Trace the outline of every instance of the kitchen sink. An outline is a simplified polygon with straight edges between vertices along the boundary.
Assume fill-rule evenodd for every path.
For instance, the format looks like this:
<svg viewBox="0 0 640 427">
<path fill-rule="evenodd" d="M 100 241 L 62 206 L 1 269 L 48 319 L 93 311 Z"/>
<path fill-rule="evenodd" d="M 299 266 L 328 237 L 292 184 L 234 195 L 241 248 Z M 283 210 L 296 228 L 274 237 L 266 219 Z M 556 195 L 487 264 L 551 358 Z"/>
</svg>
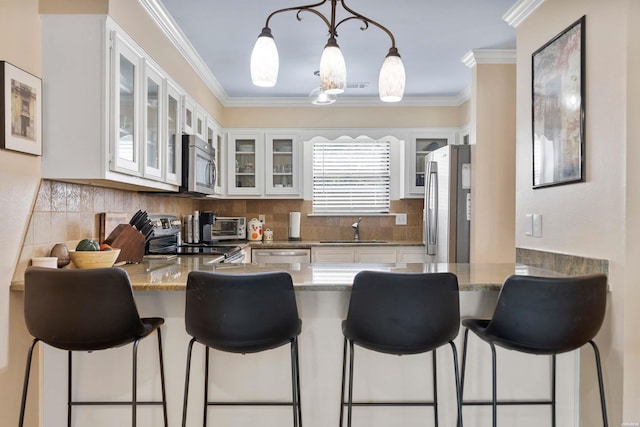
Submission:
<svg viewBox="0 0 640 427">
<path fill-rule="evenodd" d="M 351 243 L 370 244 L 374 244 L 389 243 L 385 240 L 322 240 L 318 243 Z"/>
</svg>

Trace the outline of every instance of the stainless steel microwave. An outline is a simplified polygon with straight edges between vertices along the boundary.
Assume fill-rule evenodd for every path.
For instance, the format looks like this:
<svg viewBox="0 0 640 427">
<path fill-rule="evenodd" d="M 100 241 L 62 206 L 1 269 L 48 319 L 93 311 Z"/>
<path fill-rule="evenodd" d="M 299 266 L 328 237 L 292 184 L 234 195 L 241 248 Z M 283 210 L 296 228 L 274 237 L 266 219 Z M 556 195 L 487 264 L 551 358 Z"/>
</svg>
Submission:
<svg viewBox="0 0 640 427">
<path fill-rule="evenodd" d="M 180 189 L 180 193 L 190 193 L 196 195 L 207 195 L 214 194 L 217 176 L 216 163 L 216 149 L 207 142 L 194 135 L 183 135 L 182 146 L 182 183 Z"/>
</svg>

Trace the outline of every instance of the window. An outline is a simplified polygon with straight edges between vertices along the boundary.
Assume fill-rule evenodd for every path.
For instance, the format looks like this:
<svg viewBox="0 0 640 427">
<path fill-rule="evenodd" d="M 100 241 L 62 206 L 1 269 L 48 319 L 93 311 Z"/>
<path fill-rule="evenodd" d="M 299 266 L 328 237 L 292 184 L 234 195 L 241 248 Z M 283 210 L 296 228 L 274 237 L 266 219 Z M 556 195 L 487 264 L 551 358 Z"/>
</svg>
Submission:
<svg viewBox="0 0 640 427">
<path fill-rule="evenodd" d="M 378 141 L 366 138 L 350 139 L 342 139 L 331 141 L 313 141 L 313 184 L 312 193 L 314 213 L 388 213 L 390 209 L 390 142 L 380 140 Z"/>
</svg>

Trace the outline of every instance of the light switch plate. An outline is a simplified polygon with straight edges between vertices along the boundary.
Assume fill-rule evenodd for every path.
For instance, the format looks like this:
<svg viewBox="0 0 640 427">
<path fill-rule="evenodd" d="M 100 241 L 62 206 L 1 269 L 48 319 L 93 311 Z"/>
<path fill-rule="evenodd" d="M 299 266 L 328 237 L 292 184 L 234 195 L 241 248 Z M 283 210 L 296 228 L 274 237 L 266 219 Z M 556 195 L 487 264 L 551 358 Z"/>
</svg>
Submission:
<svg viewBox="0 0 640 427">
<path fill-rule="evenodd" d="M 525 219 L 525 235 L 528 236 L 532 236 L 533 234 L 533 215 L 531 214 L 526 214 Z"/>
<path fill-rule="evenodd" d="M 542 215 L 540 214 L 534 214 L 533 217 L 533 237 L 541 237 L 542 235 Z"/>
<path fill-rule="evenodd" d="M 263 214 L 259 214 L 259 217 L 258 218 L 260 222 L 264 224 L 265 222 L 265 215 Z"/>
<path fill-rule="evenodd" d="M 396 221 L 395 222 L 396 225 L 407 225 L 407 214 L 405 213 L 398 213 L 400 214 L 395 214 Z"/>
</svg>

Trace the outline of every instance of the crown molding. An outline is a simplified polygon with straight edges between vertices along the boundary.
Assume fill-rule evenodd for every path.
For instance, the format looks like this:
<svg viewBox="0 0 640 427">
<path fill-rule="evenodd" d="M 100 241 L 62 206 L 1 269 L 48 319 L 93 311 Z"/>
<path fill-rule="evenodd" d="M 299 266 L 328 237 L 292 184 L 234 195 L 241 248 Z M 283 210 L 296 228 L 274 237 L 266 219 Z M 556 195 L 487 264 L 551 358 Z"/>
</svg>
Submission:
<svg viewBox="0 0 640 427">
<path fill-rule="evenodd" d="M 166 37 L 171 41 L 176 48 L 207 86 L 223 105 L 228 98 L 224 89 L 215 77 L 204 61 L 200 56 L 163 5 L 157 0 L 138 0 L 148 14 L 158 26 Z"/>
<path fill-rule="evenodd" d="M 225 107 L 254 107 L 258 108 L 267 107 L 297 107 L 320 108 L 353 107 L 458 107 L 466 102 L 470 99 L 470 88 L 467 87 L 457 95 L 448 97 L 406 97 L 398 103 L 386 103 L 381 101 L 376 97 L 350 97 L 340 98 L 333 104 L 321 106 L 311 104 L 307 97 L 274 97 L 270 98 L 258 97 L 236 97 L 227 99 Z"/>
<path fill-rule="evenodd" d="M 474 49 L 476 50 L 471 50 L 460 59 L 468 68 L 472 68 L 478 64 L 516 64 L 516 50 L 511 49 L 507 50 L 487 49 Z"/>
<path fill-rule="evenodd" d="M 543 0 L 520 0 L 515 4 L 503 15 L 502 19 L 508 24 L 513 27 L 516 28 L 545 1 Z"/>
</svg>

